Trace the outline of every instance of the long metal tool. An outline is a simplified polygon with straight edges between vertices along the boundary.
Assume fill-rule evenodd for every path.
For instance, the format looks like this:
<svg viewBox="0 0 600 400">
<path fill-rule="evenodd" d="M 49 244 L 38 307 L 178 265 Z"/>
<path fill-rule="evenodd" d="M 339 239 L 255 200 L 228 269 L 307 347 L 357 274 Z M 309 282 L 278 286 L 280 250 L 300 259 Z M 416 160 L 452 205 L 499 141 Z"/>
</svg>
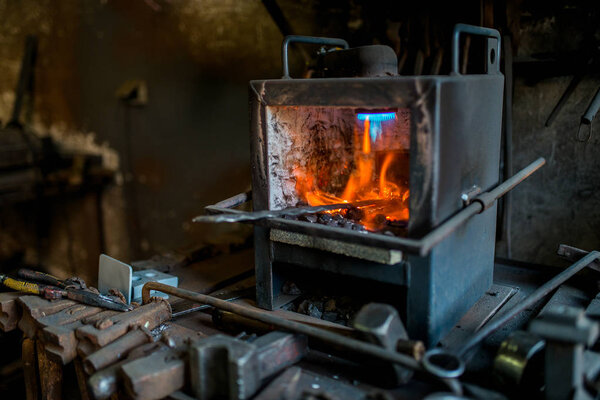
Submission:
<svg viewBox="0 0 600 400">
<path fill-rule="evenodd" d="M 385 200 L 368 200 L 364 201 L 349 203 L 342 203 L 327 205 L 317 206 L 297 207 L 280 210 L 267 210 L 248 212 L 240 212 L 233 214 L 205 215 L 194 217 L 193 222 L 206 222 L 211 223 L 230 222 L 240 222 L 255 221 L 272 218 L 280 218 L 286 216 L 300 216 L 300 215 L 348 208 L 365 206 L 377 204 L 381 202 L 385 202 Z"/>
<path fill-rule="evenodd" d="M 233 301 L 244 297 L 253 296 L 256 290 L 254 285 L 250 287 L 237 290 L 230 291 L 222 290 L 212 294 L 214 297 L 226 301 Z M 200 311 L 212 307 L 206 304 L 201 305 L 197 305 L 181 310 L 177 311 L 173 308 L 172 318 L 178 317 L 184 315 L 194 312 Z"/>
<path fill-rule="evenodd" d="M 86 290 L 80 289 L 70 289 L 72 288 L 63 289 L 55 286 L 31 282 L 21 279 L 15 279 L 0 273 L 0 283 L 6 287 L 15 290 L 42 296 L 47 299 L 51 300 L 63 298 L 67 298 L 85 304 L 117 311 L 131 311 L 132 307 L 126 304 L 115 301 L 109 297 Z"/>
<path fill-rule="evenodd" d="M 592 251 L 578 261 L 573 264 L 548 281 L 512 308 L 485 326 L 477 332 L 459 348 L 452 352 L 439 348 L 428 351 L 423 358 L 423 365 L 428 371 L 437 376 L 451 378 L 455 378 L 461 375 L 464 370 L 464 360 L 469 352 L 484 340 L 491 334 L 503 326 L 509 321 L 525 310 L 532 307 L 541 300 L 573 276 L 600 258 L 600 251 Z M 449 363 L 453 367 L 446 367 Z"/>
<path fill-rule="evenodd" d="M 390 351 L 381 347 L 298 322 L 289 320 L 275 315 L 270 312 L 253 307 L 231 303 L 211 296 L 193 292 L 188 290 L 173 287 L 156 282 L 147 282 L 142 289 L 142 298 L 145 305 L 150 299 L 150 291 L 154 290 L 195 302 L 205 304 L 221 310 L 230 312 L 277 327 L 286 331 L 303 334 L 311 338 L 358 353 L 400 365 L 416 371 L 423 371 L 422 365 L 416 360 L 406 355 Z"/>
</svg>

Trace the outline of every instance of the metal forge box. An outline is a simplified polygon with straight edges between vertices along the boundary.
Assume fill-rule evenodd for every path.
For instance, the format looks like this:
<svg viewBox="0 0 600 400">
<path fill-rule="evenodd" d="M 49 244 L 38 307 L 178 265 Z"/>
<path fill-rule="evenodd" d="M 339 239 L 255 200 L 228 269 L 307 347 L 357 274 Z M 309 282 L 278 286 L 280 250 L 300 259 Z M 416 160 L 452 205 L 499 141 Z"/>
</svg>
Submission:
<svg viewBox="0 0 600 400">
<path fill-rule="evenodd" d="M 321 271 L 398 286 L 398 296 L 404 296 L 402 311 L 410 337 L 423 340 L 429 345 L 435 344 L 485 292 L 492 285 L 496 223 L 496 204 L 447 233 L 435 231 L 464 207 L 472 193 L 488 190 L 498 184 L 504 78 L 499 71 L 500 38 L 497 31 L 459 24 L 453 33 L 453 73 L 448 76 L 397 76 L 262 80 L 250 82 L 251 119 L 252 197 L 254 210 L 278 210 L 296 206 L 354 202 L 368 205 L 347 210 L 356 214 L 352 220 L 331 221 L 330 217 L 299 220 L 271 217 L 255 228 L 257 300 L 259 306 L 266 309 L 276 308 L 286 276 L 281 265 L 301 269 L 307 274 L 317 274 Z M 458 74 L 458 42 L 461 33 L 487 36 L 487 74 L 465 75 Z"/>
</svg>

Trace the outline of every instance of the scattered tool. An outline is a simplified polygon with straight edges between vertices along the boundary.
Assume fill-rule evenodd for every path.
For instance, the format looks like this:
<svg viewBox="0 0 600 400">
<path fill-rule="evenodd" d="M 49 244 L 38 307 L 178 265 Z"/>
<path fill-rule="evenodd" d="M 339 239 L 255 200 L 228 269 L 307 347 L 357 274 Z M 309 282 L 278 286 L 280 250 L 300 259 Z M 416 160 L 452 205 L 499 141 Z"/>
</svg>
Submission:
<svg viewBox="0 0 600 400">
<path fill-rule="evenodd" d="M 75 289 L 63 281 L 50 275 L 39 272 L 26 270 L 21 270 L 20 272 L 25 271 L 25 275 L 36 281 L 53 282 L 64 286 L 65 288 L 40 283 L 30 282 L 27 280 L 15 279 L 0 273 L 0 283 L 9 288 L 19 291 L 40 295 L 49 300 L 67 298 L 85 304 L 117 311 L 130 311 L 132 307 L 123 303 L 115 301 L 109 297 L 86 290 L 82 289 Z"/>
<path fill-rule="evenodd" d="M 189 354 L 191 383 L 192 389 L 196 398 L 201 400 L 224 399 L 233 399 L 240 400 L 247 399 L 254 395 L 265 381 L 303 358 L 308 353 L 306 336 L 274 331 L 258 338 L 250 343 L 242 340 L 223 335 L 216 335 L 197 341 L 191 345 Z"/>
<path fill-rule="evenodd" d="M 600 327 L 597 323 L 586 317 L 583 309 L 561 305 L 553 307 L 532 322 L 529 327 L 530 331 L 546 340 L 546 345 L 544 361 L 545 391 L 545 398 L 550 400 L 570 398 L 575 399 L 589 399 L 593 398 L 586 391 L 584 380 L 585 374 L 584 351 L 586 347 L 591 347 L 597 339 L 600 333 Z"/>
<path fill-rule="evenodd" d="M 465 364 L 464 360 L 470 351 L 516 316 L 525 310 L 533 306 L 573 276 L 600 258 L 600 251 L 592 251 L 541 286 L 536 290 L 511 309 L 507 311 L 494 321 L 486 325 L 469 339 L 464 342 L 461 347 L 454 351 L 450 351 L 442 348 L 437 348 L 427 351 L 422 360 L 422 364 L 426 371 L 436 376 L 444 378 L 456 378 L 462 375 L 465 369 Z"/>
<path fill-rule="evenodd" d="M 33 294 L 40 295 L 49 300 L 62 298 L 64 293 L 62 289 L 53 286 L 36 283 L 29 282 L 24 280 L 15 279 L 3 274 L 0 274 L 0 282 L 6 287 L 15 290 Z"/>
<path fill-rule="evenodd" d="M 385 349 L 373 344 L 347 337 L 312 326 L 280 317 L 266 311 L 252 307 L 240 305 L 206 295 L 179 288 L 176 288 L 155 282 L 148 282 L 143 289 L 142 294 L 144 305 L 150 301 L 150 291 L 155 290 L 195 302 L 206 304 L 221 310 L 229 311 L 248 318 L 278 327 L 285 331 L 302 334 L 310 338 L 315 338 L 323 342 L 361 354 L 400 365 L 415 371 L 422 371 L 423 369 L 420 363 L 412 357 Z M 436 373 L 431 373 L 436 377 Z"/>
</svg>

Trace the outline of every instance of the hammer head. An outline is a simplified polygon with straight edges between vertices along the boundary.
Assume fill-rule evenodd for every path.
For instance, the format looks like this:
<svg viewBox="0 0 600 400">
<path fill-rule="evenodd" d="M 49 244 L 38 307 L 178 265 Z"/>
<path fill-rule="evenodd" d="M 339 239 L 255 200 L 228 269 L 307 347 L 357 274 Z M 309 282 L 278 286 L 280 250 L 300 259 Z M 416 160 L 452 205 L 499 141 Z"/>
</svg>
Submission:
<svg viewBox="0 0 600 400">
<path fill-rule="evenodd" d="M 390 305 L 378 303 L 369 303 L 361 308 L 354 318 L 353 325 L 354 329 L 360 332 L 365 340 L 389 350 L 396 352 L 398 341 L 408 339 L 408 335 L 396 309 Z M 386 364 L 386 370 L 391 373 L 381 375 L 381 379 L 386 383 L 397 385 L 405 383 L 409 381 L 413 375 L 413 371 L 397 365 Z"/>
</svg>

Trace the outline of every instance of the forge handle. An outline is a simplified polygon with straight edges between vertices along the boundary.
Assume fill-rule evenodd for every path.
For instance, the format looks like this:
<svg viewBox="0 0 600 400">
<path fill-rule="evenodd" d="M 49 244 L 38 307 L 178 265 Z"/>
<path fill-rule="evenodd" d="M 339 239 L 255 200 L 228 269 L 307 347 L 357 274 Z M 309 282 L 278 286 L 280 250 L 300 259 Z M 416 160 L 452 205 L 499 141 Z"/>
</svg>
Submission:
<svg viewBox="0 0 600 400">
<path fill-rule="evenodd" d="M 282 57 L 283 75 L 283 79 L 290 79 L 289 71 L 288 54 L 288 44 L 293 43 L 318 44 L 339 47 L 346 49 L 350 48 L 348 42 L 342 39 L 336 38 L 318 37 L 295 35 L 289 35 L 284 38 L 282 45 Z"/>
<path fill-rule="evenodd" d="M 451 74 L 456 75 L 460 75 L 459 60 L 460 51 L 459 50 L 460 34 L 467 34 L 488 37 L 496 40 L 495 46 L 490 48 L 489 40 L 486 47 L 487 71 L 488 74 L 500 74 L 500 48 L 501 40 L 500 33 L 494 29 L 460 23 L 455 25 L 452 40 L 452 69 Z"/>
</svg>

